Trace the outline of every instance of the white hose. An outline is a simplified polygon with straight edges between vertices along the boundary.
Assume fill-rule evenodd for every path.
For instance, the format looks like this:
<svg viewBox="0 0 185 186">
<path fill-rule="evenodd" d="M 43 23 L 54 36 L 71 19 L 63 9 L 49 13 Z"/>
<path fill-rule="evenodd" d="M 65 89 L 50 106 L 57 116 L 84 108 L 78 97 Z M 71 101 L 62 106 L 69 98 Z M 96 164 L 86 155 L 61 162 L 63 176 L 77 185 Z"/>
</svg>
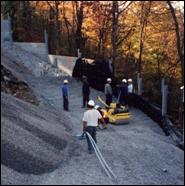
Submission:
<svg viewBox="0 0 185 186">
<path fill-rule="evenodd" d="M 98 158 L 103 168 L 107 174 L 110 179 L 112 179 L 112 178 L 110 174 L 106 168 L 99 154 L 98 153 L 98 152 L 93 142 L 92 143 L 92 139 L 94 141 L 91 136 L 90 134 L 87 134 L 89 138 L 89 140 L 90 140 L 96 154 L 96 155 Z"/>
<path fill-rule="evenodd" d="M 94 144 L 100 156 L 100 157 L 109 171 L 116 180 L 116 176 L 115 175 L 106 162 L 101 153 L 98 147 L 91 136 L 90 136 L 92 140 L 92 141 Z"/>
<path fill-rule="evenodd" d="M 98 152 L 95 146 L 93 145 L 95 144 L 92 144 L 96 154 L 103 168 L 110 179 L 112 179 L 111 175 L 106 168 L 106 167 L 103 162 L 99 154 L 98 153 Z M 92 143 L 92 142 L 91 141 L 91 143 Z"/>
<path fill-rule="evenodd" d="M 91 136 L 90 136 L 92 140 L 92 141 L 94 144 L 102 160 L 107 168 L 114 178 L 116 178 L 115 174 L 113 172 L 108 165 L 102 155 L 98 147 Z"/>
<path fill-rule="evenodd" d="M 116 178 L 116 176 L 115 175 L 106 162 L 101 153 L 98 147 L 92 137 L 87 131 L 86 134 L 87 134 L 92 145 L 99 160 L 102 166 L 110 179 L 112 179 L 112 176 L 115 180 Z"/>
<path fill-rule="evenodd" d="M 94 144 L 93 144 L 92 139 L 91 139 L 92 138 L 91 135 L 88 132 L 85 133 L 88 135 L 89 139 L 95 151 L 95 152 L 104 170 L 104 169 L 109 178 L 112 179 L 112 178 L 109 172 L 108 171 L 102 161 L 101 158 L 99 155 L 96 148 L 95 147 Z M 90 137 L 91 137 L 91 138 Z"/>
</svg>

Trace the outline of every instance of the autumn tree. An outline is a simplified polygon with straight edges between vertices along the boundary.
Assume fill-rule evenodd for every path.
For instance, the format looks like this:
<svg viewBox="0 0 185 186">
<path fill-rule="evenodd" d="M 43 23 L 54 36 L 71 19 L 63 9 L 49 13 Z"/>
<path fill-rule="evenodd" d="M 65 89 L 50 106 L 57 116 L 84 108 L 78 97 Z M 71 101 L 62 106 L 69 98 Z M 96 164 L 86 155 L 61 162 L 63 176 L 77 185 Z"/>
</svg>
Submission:
<svg viewBox="0 0 185 186">
<path fill-rule="evenodd" d="M 50 18 L 49 16 L 50 22 L 49 28 L 50 38 L 51 36 L 53 37 L 55 42 L 53 44 L 53 42 L 49 45 L 55 45 L 55 50 L 56 54 L 59 54 L 60 38 L 60 26 L 59 13 L 59 9 L 60 1 L 47 1 L 47 3 L 49 6 L 49 10 Z M 49 40 L 52 41 L 52 39 Z M 51 46 L 50 48 L 52 48 Z"/>
<path fill-rule="evenodd" d="M 84 44 L 82 34 L 82 27 L 84 16 L 84 1 L 75 1 L 76 19 L 76 31 L 75 35 L 76 45 L 76 49 L 82 49 L 82 48 Z"/>
<path fill-rule="evenodd" d="M 139 44 L 140 42 L 139 47 L 139 51 L 138 64 L 138 68 L 137 66 L 138 73 L 141 73 L 141 66 L 142 60 L 142 56 L 144 45 L 145 31 L 146 33 L 145 28 L 147 27 L 148 19 L 148 18 L 150 11 L 152 3 L 152 1 L 141 1 L 140 4 L 141 8 L 140 13 L 141 11 L 140 16 L 140 33 Z"/>
<path fill-rule="evenodd" d="M 62 3 L 62 7 L 63 21 L 66 28 L 67 35 L 68 47 L 70 53 L 73 53 L 74 51 L 74 45 L 73 47 L 74 43 L 73 41 L 74 33 L 74 20 L 71 20 L 68 18 L 67 13 L 66 3 L 67 4 L 64 0 Z M 74 12 L 74 7 L 73 10 Z M 73 26 L 72 24 L 73 21 Z M 74 19 L 74 17 L 72 18 Z"/>
<path fill-rule="evenodd" d="M 97 36 L 97 56 L 105 57 L 105 52 L 108 35 L 110 33 L 111 29 L 111 20 L 110 22 L 111 14 L 110 4 L 109 2 L 105 2 L 103 3 L 98 1 L 94 1 L 92 5 L 92 18 L 94 22 L 94 26 L 95 32 Z"/>
<path fill-rule="evenodd" d="M 171 14 L 173 18 L 175 28 L 176 38 L 176 46 L 178 54 L 179 60 L 181 64 L 181 70 L 182 84 L 184 84 L 184 54 L 183 52 L 184 48 L 183 46 L 184 42 L 185 41 L 181 40 L 180 36 L 180 32 L 179 25 L 175 10 L 171 2 L 172 1 L 167 1 L 168 5 L 170 9 Z"/>
<path fill-rule="evenodd" d="M 120 16 L 124 17 L 127 12 L 127 10 L 131 4 L 133 2 L 124 1 L 118 2 L 120 1 L 112 1 L 112 33 L 111 37 L 112 45 L 112 59 L 113 73 L 115 76 L 115 65 L 116 61 L 117 53 L 118 48 L 122 43 L 128 36 L 131 32 L 131 30 L 126 31 L 125 28 L 125 27 L 120 26 L 119 20 Z M 122 36 L 120 37 L 118 37 L 118 34 L 119 28 L 123 29 L 121 33 Z"/>
</svg>

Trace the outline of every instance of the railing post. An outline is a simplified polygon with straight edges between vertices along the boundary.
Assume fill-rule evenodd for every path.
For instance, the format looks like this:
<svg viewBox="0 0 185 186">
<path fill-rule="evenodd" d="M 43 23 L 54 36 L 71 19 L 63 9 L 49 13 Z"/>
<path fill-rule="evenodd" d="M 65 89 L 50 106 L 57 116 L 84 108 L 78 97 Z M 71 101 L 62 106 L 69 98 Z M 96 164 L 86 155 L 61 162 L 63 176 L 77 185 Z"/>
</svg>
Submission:
<svg viewBox="0 0 185 186">
<path fill-rule="evenodd" d="M 182 93 L 182 103 L 184 103 L 184 86 L 181 87 Z"/>
<path fill-rule="evenodd" d="M 137 83 L 138 89 L 137 93 L 138 95 L 142 95 L 142 78 L 140 78 L 140 74 L 138 72 L 137 74 Z"/>
<path fill-rule="evenodd" d="M 111 58 L 108 60 L 109 64 L 109 69 L 111 72 L 112 73 L 113 73 L 112 62 L 112 58 Z"/>
<path fill-rule="evenodd" d="M 77 54 L 79 59 L 80 58 L 82 57 L 82 52 L 81 54 L 80 49 L 77 49 Z"/>
<path fill-rule="evenodd" d="M 139 95 L 142 95 L 142 78 L 139 78 L 139 93 L 138 91 Z"/>
<path fill-rule="evenodd" d="M 10 16 L 9 15 L 8 13 L 8 30 L 10 38 L 10 42 L 12 43 L 13 42 L 12 31 L 11 21 L 12 21 Z"/>
<path fill-rule="evenodd" d="M 180 116 L 181 118 L 180 119 L 181 121 L 180 122 L 182 126 L 182 132 L 183 134 L 182 133 L 183 137 L 182 142 L 184 147 L 184 86 L 183 86 L 180 88 L 181 92 L 182 100 L 180 101 L 183 101 L 179 104 L 181 104 L 180 109 L 181 111 Z"/>
<path fill-rule="evenodd" d="M 48 63 L 48 56 L 49 52 L 48 45 L 48 35 L 46 30 L 44 30 L 44 39 L 46 50 L 46 59 Z"/>
<path fill-rule="evenodd" d="M 137 86 L 139 83 L 140 73 L 137 73 Z"/>
<path fill-rule="evenodd" d="M 58 67 L 58 58 L 56 56 L 54 62 L 54 67 Z"/>
<path fill-rule="evenodd" d="M 165 116 L 167 113 L 167 106 L 168 92 L 168 86 L 166 85 L 163 86 L 162 95 L 162 116 Z"/>
<path fill-rule="evenodd" d="M 161 92 L 163 95 L 163 89 L 165 84 L 165 80 L 164 77 L 161 81 Z"/>
</svg>

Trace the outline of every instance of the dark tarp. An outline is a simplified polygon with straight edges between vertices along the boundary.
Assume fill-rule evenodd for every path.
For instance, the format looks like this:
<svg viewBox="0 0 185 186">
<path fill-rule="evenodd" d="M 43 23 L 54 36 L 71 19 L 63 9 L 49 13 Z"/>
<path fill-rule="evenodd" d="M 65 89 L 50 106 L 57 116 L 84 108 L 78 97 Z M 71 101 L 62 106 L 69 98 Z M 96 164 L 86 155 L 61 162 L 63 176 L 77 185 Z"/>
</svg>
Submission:
<svg viewBox="0 0 185 186">
<path fill-rule="evenodd" d="M 111 71 L 109 67 L 109 63 L 105 60 L 96 60 L 91 63 L 86 59 L 80 58 L 78 58 L 75 65 L 72 76 L 75 78 L 79 78 L 81 79 L 84 74 L 86 76 L 90 86 L 98 90 L 103 91 L 104 91 L 104 87 L 107 78 L 111 78 L 113 81 L 112 85 L 114 88 L 114 79 Z"/>
</svg>

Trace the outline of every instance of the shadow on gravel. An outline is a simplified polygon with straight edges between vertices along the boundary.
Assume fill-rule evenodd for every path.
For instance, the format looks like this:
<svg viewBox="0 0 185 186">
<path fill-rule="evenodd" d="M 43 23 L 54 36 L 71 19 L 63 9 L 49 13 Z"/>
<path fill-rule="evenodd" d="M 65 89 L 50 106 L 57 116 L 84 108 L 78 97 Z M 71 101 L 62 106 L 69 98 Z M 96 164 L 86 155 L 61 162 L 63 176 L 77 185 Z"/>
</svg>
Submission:
<svg viewBox="0 0 185 186">
<path fill-rule="evenodd" d="M 51 162 L 43 161 L 37 158 L 32 156 L 29 154 L 24 152 L 20 149 L 8 143 L 3 140 L 1 140 L 1 163 L 9 168 L 19 172 L 21 173 L 34 174 L 36 175 L 46 173 L 51 172 L 58 168 L 58 167 L 60 164 L 59 162 L 56 166 L 56 164 L 52 164 Z"/>
</svg>

